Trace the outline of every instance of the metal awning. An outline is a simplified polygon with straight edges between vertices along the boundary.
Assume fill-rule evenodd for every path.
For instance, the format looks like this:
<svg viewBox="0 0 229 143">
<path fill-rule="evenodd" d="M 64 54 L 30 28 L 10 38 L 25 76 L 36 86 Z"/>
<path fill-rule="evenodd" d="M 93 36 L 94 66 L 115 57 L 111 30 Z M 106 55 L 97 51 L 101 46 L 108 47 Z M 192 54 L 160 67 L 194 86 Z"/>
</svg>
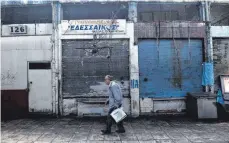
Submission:
<svg viewBox="0 0 229 143">
<path fill-rule="evenodd" d="M 13 5 L 18 5 L 35 4 L 48 4 L 54 1 L 59 1 L 61 3 L 79 3 L 96 2 L 100 2 L 104 3 L 109 2 L 165 2 L 184 3 L 203 2 L 204 0 L 2 0 L 1 3 L 2 6 Z M 207 1 L 215 3 L 228 3 L 229 5 L 229 0 L 206 0 Z"/>
<path fill-rule="evenodd" d="M 132 2 L 130 1 L 135 2 L 203 2 L 204 0 L 58 0 L 62 3 L 73 2 Z M 229 3 L 229 0 L 206 0 L 207 1 L 217 3 Z"/>
</svg>

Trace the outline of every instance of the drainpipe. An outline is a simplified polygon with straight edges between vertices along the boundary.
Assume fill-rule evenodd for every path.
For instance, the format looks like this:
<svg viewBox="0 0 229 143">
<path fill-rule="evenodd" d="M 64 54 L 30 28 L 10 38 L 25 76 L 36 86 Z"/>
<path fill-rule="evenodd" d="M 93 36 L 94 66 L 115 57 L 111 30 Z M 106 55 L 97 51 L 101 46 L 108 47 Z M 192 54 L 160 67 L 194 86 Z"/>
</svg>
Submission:
<svg viewBox="0 0 229 143">
<path fill-rule="evenodd" d="M 60 66 L 59 62 L 60 56 L 59 57 L 60 49 L 60 37 L 59 26 L 61 18 L 61 4 L 58 2 L 54 2 L 56 1 L 52 2 L 52 39 L 52 76 L 52 90 L 53 96 L 52 94 L 53 100 L 53 113 L 57 115 L 61 114 L 60 113 L 59 102 L 60 104 L 60 88 L 59 84 Z"/>
<path fill-rule="evenodd" d="M 206 41 L 207 43 L 206 42 L 207 50 L 206 48 L 207 55 L 206 53 L 207 62 L 213 64 L 213 48 L 212 41 L 211 26 L 210 11 L 210 5 L 211 3 L 207 1 L 205 1 L 205 18 L 206 22 L 205 20 L 206 26 Z M 210 89 L 210 92 L 214 93 L 214 83 L 213 85 L 209 85 L 209 87 L 208 87 L 206 92 L 209 92 Z M 213 68 L 211 69 L 212 71 L 208 73 L 212 74 L 208 76 L 210 77 L 214 77 L 214 73 Z"/>
</svg>

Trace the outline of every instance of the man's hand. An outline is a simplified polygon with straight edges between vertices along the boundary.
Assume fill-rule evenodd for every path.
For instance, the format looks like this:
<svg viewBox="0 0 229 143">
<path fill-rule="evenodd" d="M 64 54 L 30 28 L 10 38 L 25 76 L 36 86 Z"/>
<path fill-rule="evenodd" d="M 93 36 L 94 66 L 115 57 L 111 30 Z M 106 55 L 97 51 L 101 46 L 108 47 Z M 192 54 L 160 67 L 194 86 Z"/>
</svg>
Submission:
<svg viewBox="0 0 229 143">
<path fill-rule="evenodd" d="M 109 100 L 108 99 L 105 103 L 105 105 L 108 105 L 109 104 Z"/>
</svg>

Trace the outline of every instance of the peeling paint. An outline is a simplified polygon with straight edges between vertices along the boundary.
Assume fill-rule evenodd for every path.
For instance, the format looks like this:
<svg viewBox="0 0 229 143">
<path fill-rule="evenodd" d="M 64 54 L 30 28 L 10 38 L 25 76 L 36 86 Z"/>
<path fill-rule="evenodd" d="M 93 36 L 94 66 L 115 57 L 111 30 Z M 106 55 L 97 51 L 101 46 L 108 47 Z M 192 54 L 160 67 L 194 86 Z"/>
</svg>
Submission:
<svg viewBox="0 0 229 143">
<path fill-rule="evenodd" d="M 184 100 L 175 100 L 173 101 L 154 101 L 154 107 L 153 112 L 156 112 L 154 113 L 161 111 L 170 111 L 175 112 L 173 111 L 180 112 L 186 109 L 186 105 Z"/>
<path fill-rule="evenodd" d="M 78 110 L 77 111 L 78 105 L 78 104 L 76 100 L 77 99 L 63 99 L 63 115 L 77 114 Z"/>
</svg>

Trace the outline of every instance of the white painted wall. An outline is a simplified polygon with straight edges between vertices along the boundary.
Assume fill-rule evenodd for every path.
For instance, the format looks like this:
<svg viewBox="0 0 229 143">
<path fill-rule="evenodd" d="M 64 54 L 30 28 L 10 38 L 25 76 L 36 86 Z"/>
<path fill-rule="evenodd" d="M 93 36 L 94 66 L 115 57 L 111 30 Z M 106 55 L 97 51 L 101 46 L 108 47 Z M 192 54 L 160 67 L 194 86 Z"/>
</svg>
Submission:
<svg viewBox="0 0 229 143">
<path fill-rule="evenodd" d="M 39 24 L 19 24 L 20 25 L 26 25 L 27 27 L 27 33 L 25 34 L 11 34 L 10 31 L 10 26 L 18 26 L 18 24 L 14 24 L 8 25 L 3 25 L 1 26 L 2 30 L 2 34 L 1 34 L 3 37 L 8 36 L 14 37 L 17 36 L 22 36 L 37 35 L 51 35 L 52 33 L 52 24 L 46 23 L 41 23 Z"/>
<path fill-rule="evenodd" d="M 130 86 L 131 104 L 131 114 L 134 118 L 135 117 L 139 116 L 140 112 L 139 97 L 139 73 L 138 56 L 138 46 L 136 45 L 134 45 L 134 25 L 133 23 L 129 23 L 129 27 L 127 29 L 127 35 L 131 36 L 130 37 L 129 42 L 130 48 L 129 50 L 130 56 L 129 58 L 130 80 L 136 80 L 134 81 L 138 82 L 138 87 L 134 88 Z"/>
<path fill-rule="evenodd" d="M 24 25 L 27 26 L 27 34 L 11 34 L 10 31 L 10 26 L 17 26 L 19 25 L 18 24 L 12 24 L 10 25 L 2 25 L 2 36 L 10 36 L 25 35 L 35 35 L 35 31 L 36 27 L 35 29 L 35 24 L 19 24 L 20 25 Z"/>
<path fill-rule="evenodd" d="M 52 47 L 50 38 L 52 37 L 50 36 L 23 36 L 19 37 L 1 37 L 1 78 L 2 80 L 1 87 L 3 90 L 18 89 L 26 89 L 27 87 L 27 79 L 28 75 L 27 68 L 27 62 L 30 61 L 51 61 L 51 57 L 52 53 L 51 47 Z"/>
<path fill-rule="evenodd" d="M 212 37 L 219 37 L 224 38 L 229 37 L 229 26 L 211 26 L 211 29 Z"/>
</svg>

